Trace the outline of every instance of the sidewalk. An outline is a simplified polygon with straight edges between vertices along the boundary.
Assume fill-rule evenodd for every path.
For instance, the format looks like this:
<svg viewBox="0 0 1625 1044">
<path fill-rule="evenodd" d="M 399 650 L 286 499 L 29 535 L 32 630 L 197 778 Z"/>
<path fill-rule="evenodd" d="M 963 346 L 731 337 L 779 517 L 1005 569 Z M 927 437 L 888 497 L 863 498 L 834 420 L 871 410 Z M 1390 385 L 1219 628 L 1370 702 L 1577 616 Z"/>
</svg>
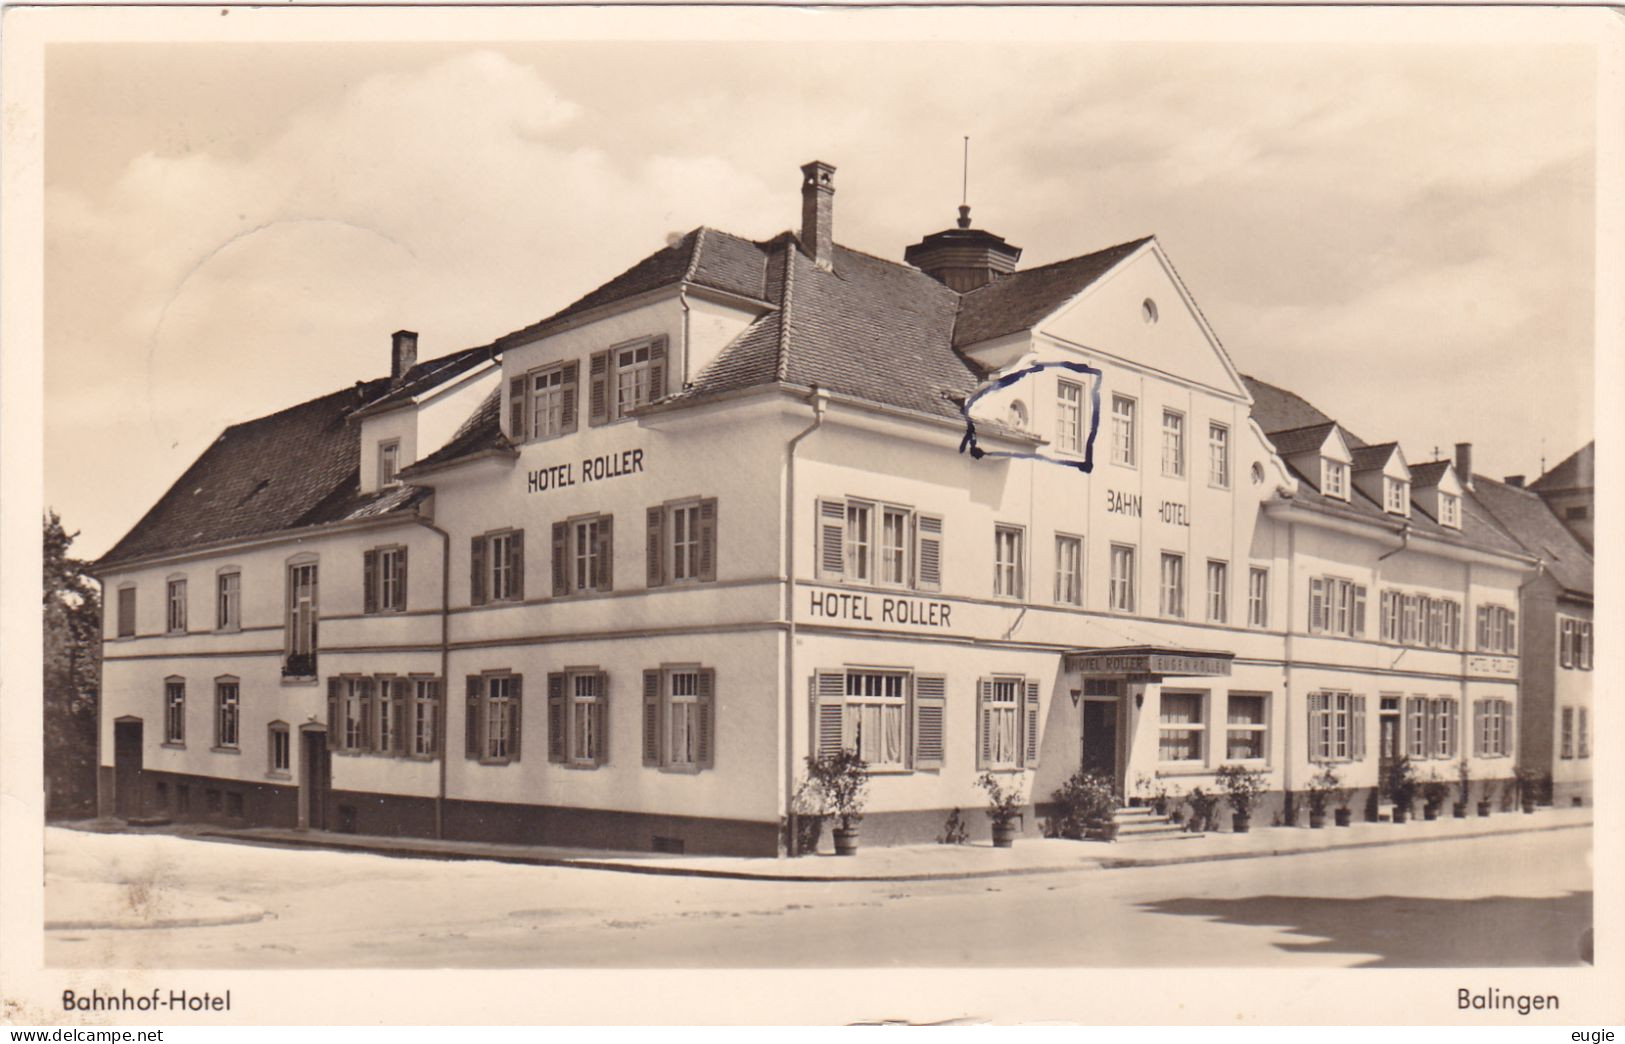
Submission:
<svg viewBox="0 0 1625 1044">
<path fill-rule="evenodd" d="M 448 841 L 258 828 L 234 830 L 210 827 L 189 831 L 198 837 L 244 843 L 364 851 L 387 856 L 457 860 L 474 859 L 647 874 L 800 882 L 945 880 L 1152 866 L 1321 852 L 1334 849 L 1369 847 L 1591 827 L 1591 808 L 1542 809 L 1533 814 L 1498 813 L 1488 818 L 1417 820 L 1406 823 L 1358 823 L 1347 828 L 1263 827 L 1246 834 L 1181 835 L 1162 840 L 1128 840 L 1112 843 L 1022 837 L 1009 849 L 994 849 L 986 842 L 967 845 L 921 845 L 867 848 L 847 859 L 823 854 L 796 859 L 646 854 L 607 850 Z"/>
</svg>

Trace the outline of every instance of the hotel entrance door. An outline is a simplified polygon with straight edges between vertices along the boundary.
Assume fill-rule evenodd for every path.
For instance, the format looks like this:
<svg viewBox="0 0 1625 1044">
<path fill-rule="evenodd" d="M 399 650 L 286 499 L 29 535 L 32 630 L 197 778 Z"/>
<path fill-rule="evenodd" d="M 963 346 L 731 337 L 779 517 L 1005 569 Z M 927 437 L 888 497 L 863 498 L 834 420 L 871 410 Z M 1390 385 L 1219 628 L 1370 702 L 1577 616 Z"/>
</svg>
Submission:
<svg viewBox="0 0 1625 1044">
<path fill-rule="evenodd" d="M 1082 708 L 1082 769 L 1087 773 L 1100 775 L 1115 781 L 1117 777 L 1118 731 L 1117 723 L 1119 703 L 1117 699 L 1093 698 L 1085 697 Z"/>
</svg>

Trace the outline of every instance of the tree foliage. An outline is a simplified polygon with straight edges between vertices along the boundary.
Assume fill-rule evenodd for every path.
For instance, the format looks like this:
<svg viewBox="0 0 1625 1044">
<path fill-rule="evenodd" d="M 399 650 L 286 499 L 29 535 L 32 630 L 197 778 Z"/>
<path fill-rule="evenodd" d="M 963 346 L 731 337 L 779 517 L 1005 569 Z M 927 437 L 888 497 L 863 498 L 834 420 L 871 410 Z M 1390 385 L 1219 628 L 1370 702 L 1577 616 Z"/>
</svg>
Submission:
<svg viewBox="0 0 1625 1044">
<path fill-rule="evenodd" d="M 47 815 L 80 815 L 94 812 L 96 779 L 96 713 L 101 667 L 101 599 L 99 585 L 86 573 L 87 563 L 69 554 L 76 533 L 68 533 L 53 510 L 44 518 L 43 593 L 44 631 L 43 711 L 44 777 Z"/>
</svg>

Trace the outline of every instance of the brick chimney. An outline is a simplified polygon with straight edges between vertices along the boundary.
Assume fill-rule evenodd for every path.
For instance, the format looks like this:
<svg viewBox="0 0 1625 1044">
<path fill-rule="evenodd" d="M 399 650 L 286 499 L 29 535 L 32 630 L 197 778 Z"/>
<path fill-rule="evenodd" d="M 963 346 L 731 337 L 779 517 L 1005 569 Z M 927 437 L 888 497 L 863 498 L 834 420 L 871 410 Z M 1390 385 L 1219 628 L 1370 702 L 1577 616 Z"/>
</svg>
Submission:
<svg viewBox="0 0 1625 1044">
<path fill-rule="evenodd" d="M 391 386 L 398 386 L 407 372 L 415 365 L 417 357 L 417 333 L 403 329 L 395 332 L 392 336 Z"/>
<path fill-rule="evenodd" d="M 1022 251 L 995 234 L 971 227 L 970 207 L 961 204 L 956 228 L 933 233 L 905 250 L 905 261 L 960 293 L 969 292 L 1013 271 Z"/>
<path fill-rule="evenodd" d="M 801 245 L 819 266 L 827 269 L 831 267 L 833 255 L 833 177 L 836 167 L 821 161 L 813 161 L 801 167 L 804 178 L 802 188 L 802 212 Z"/>
<path fill-rule="evenodd" d="M 1459 479 L 1468 490 L 1474 489 L 1472 463 L 1472 444 L 1468 442 L 1458 442 L 1455 446 L 1455 466 Z"/>
<path fill-rule="evenodd" d="M 1507 485 L 1516 488 L 1521 489 L 1525 487 L 1525 476 L 1521 474 L 1515 475 L 1508 475 L 1504 477 L 1503 482 Z"/>
</svg>

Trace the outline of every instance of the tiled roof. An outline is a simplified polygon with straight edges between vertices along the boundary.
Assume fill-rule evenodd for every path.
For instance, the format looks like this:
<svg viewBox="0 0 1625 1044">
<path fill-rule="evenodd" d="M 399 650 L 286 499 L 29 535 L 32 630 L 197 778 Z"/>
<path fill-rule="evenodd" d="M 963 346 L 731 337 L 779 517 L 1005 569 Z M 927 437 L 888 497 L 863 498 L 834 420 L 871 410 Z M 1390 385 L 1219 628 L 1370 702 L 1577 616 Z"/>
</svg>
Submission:
<svg viewBox="0 0 1625 1044">
<path fill-rule="evenodd" d="M 1036 268 L 1013 272 L 963 295 L 951 342 L 959 348 L 1029 328 L 1094 282 L 1153 238 L 1144 237 L 1099 251 Z"/>
<path fill-rule="evenodd" d="M 764 245 L 713 229 L 702 227 L 689 232 L 677 242 L 657 251 L 541 322 L 521 333 L 530 332 L 601 306 L 684 281 L 755 299 L 763 299 L 767 253 Z"/>
<path fill-rule="evenodd" d="M 1378 445 L 1359 447 L 1351 450 L 1354 472 L 1384 468 L 1397 447 L 1397 442 L 1389 442 Z"/>
<path fill-rule="evenodd" d="M 1552 493 L 1564 490 L 1580 488 L 1595 488 L 1594 466 L 1595 442 L 1591 441 L 1550 470 L 1529 484 L 1529 489 L 1542 493 Z"/>
<path fill-rule="evenodd" d="M 1267 433 L 1291 430 L 1325 423 L 1334 420 L 1297 394 L 1244 374 L 1242 379 L 1253 400 L 1251 415 L 1261 429 Z M 1343 434 L 1351 448 L 1361 447 L 1367 444 L 1345 428 Z"/>
<path fill-rule="evenodd" d="M 1452 462 L 1448 460 L 1437 460 L 1411 465 L 1412 483 L 1413 487 L 1420 489 L 1436 486 L 1441 480 L 1446 470 L 1452 466 Z M 1462 477 L 1458 475 L 1458 480 Z"/>
<path fill-rule="evenodd" d="M 1329 421 L 1304 427 L 1280 431 L 1265 431 L 1279 454 L 1284 457 L 1319 450 L 1327 440 L 1333 428 L 1337 427 L 1336 422 Z"/>
<path fill-rule="evenodd" d="M 97 564 L 104 567 L 139 557 L 405 509 L 426 491 L 397 486 L 371 495 L 359 495 L 359 427 L 348 422 L 349 414 L 361 403 L 386 391 L 386 378 L 326 395 L 258 419 L 228 427 L 145 515 Z"/>
<path fill-rule="evenodd" d="M 1541 559 L 1547 569 L 1564 589 L 1589 596 L 1594 594 L 1594 564 L 1591 556 L 1537 493 L 1508 485 L 1481 475 L 1475 475 L 1473 494 L 1495 518 L 1531 554 Z"/>
<path fill-rule="evenodd" d="M 402 470 L 403 476 L 407 477 L 456 459 L 490 449 L 514 453 L 512 445 L 501 432 L 500 417 L 502 390 L 500 386 L 492 390 L 444 446 Z"/>
<path fill-rule="evenodd" d="M 497 346 L 493 344 L 458 351 L 414 366 L 408 370 L 399 386 L 389 390 L 363 407 L 357 414 L 369 414 L 411 401 L 418 394 L 430 390 L 486 361 L 497 357 L 499 353 Z"/>
</svg>

